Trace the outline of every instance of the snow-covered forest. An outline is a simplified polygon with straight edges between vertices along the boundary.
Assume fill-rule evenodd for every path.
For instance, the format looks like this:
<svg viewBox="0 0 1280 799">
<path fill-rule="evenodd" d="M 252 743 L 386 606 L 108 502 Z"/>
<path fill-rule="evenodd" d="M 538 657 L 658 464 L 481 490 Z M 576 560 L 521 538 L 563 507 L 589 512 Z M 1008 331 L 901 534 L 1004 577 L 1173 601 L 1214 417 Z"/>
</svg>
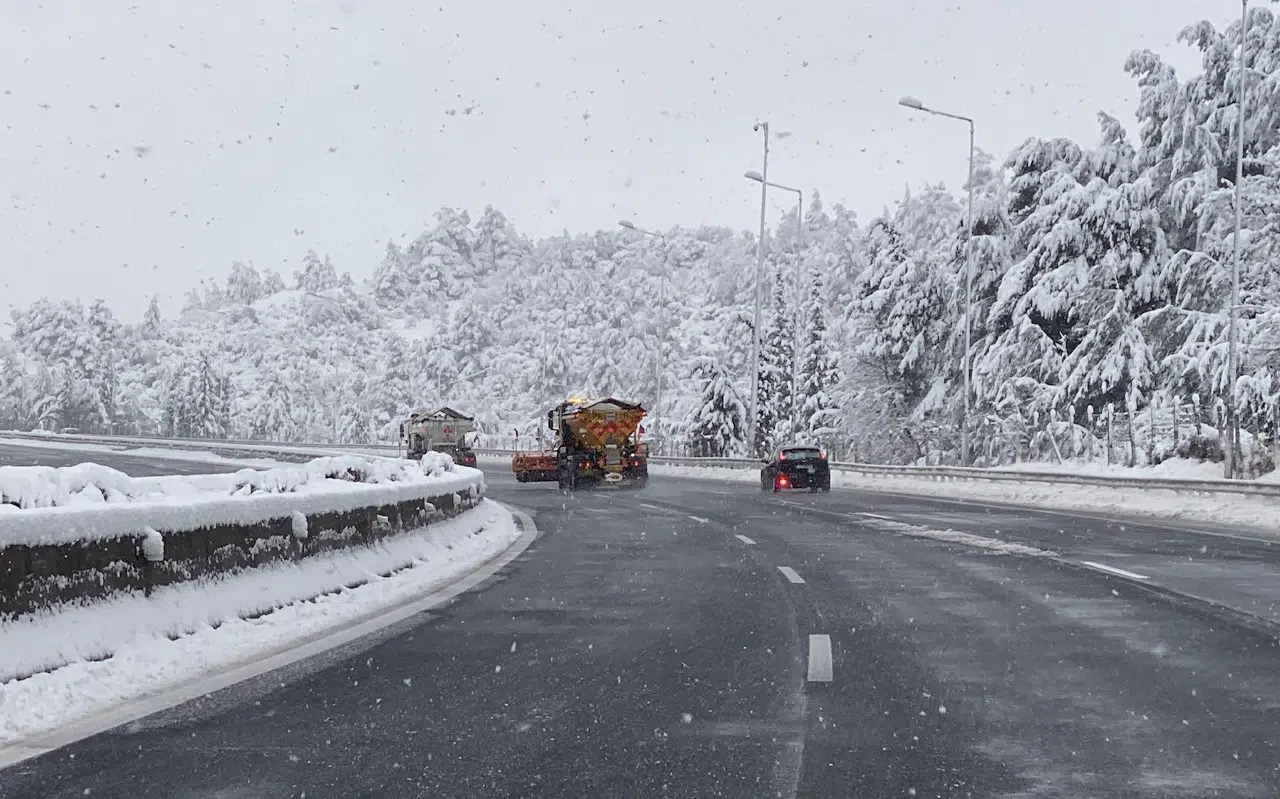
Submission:
<svg viewBox="0 0 1280 799">
<path fill-rule="evenodd" d="M 236 262 L 224 282 L 192 288 L 179 318 L 163 319 L 155 303 L 139 325 L 119 324 L 106 304 L 45 300 L 14 313 L 9 341 L 0 342 L 0 427 L 347 442 L 394 439 L 397 422 L 411 409 L 446 404 L 475 414 L 488 433 L 532 435 L 545 408 L 572 392 L 639 399 L 653 410 L 650 433 L 667 452 L 741 454 L 746 440 L 756 235 L 726 228 L 674 228 L 659 239 L 621 228 L 531 241 L 493 207 L 476 216 L 446 207 L 411 241 L 391 244 L 369 282 L 355 283 L 325 257 L 309 252 L 300 271 L 288 276 Z M 1227 327 L 1234 231 L 1240 27 L 1201 22 L 1184 29 L 1181 40 L 1202 52 L 1203 72 L 1183 78 L 1151 51 L 1135 51 L 1123 66 L 1136 82 L 1136 124 L 1130 137 L 1118 120 L 1101 113 L 1095 142 L 1031 138 L 1002 159 L 980 153 L 975 182 L 971 432 L 979 462 L 1008 462 L 1089 450 L 1105 414 L 1165 419 L 1178 406 L 1216 426 L 1229 398 Z M 877 219 L 863 220 L 812 193 L 798 238 L 794 211 L 770 234 L 758 420 L 762 446 L 795 439 L 822 442 L 841 456 L 882 462 L 956 461 L 963 405 L 965 220 L 964 189 L 933 185 L 911 191 Z M 1280 24 L 1268 8 L 1253 8 L 1248 41 L 1241 254 L 1240 375 L 1234 398 L 1245 430 L 1268 440 L 1280 416 L 1280 274 L 1275 265 L 1280 206 Z"/>
</svg>

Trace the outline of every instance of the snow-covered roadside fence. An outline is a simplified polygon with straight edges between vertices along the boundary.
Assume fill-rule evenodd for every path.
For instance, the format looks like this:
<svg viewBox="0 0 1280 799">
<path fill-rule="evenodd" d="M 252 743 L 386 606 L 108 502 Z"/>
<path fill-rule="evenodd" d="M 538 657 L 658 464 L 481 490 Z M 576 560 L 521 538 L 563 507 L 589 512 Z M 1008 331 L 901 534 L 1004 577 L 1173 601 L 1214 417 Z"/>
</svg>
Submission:
<svg viewBox="0 0 1280 799">
<path fill-rule="evenodd" d="M 262 457 L 274 457 L 281 460 L 304 460 L 324 455 L 339 455 L 349 453 L 374 453 L 393 457 L 400 449 L 394 444 L 379 443 L 361 444 L 312 444 L 255 440 L 217 439 L 190 439 L 159 437 L 68 434 L 38 432 L 2 431 L 0 439 L 59 442 L 65 444 L 86 444 L 182 450 L 201 449 L 219 453 L 247 454 Z"/>
<path fill-rule="evenodd" d="M 90 464 L 64 469 L 37 467 L 0 467 L 0 617 L 14 617 L 61 603 L 96 599 L 121 591 L 149 591 L 152 587 L 243 569 L 282 559 L 300 559 L 323 551 L 362 545 L 457 514 L 479 503 L 485 490 L 481 471 L 455 466 L 445 455 L 420 462 L 346 456 L 316 459 L 304 466 L 258 471 L 246 469 L 231 475 L 202 476 L 194 489 L 182 478 L 134 478 Z"/>
<path fill-rule="evenodd" d="M 1069 484 L 1186 493 L 1280 496 L 1280 483 L 1237 480 L 1199 480 L 1142 476 L 1120 476 L 990 468 L 947 466 L 903 466 L 832 462 L 833 470 L 875 478 L 908 478 L 941 481 L 971 481 Z M 157 439 L 132 437 L 5 433 L 0 435 L 9 438 L 36 438 L 55 441 L 171 447 L 177 449 L 196 448 L 272 454 L 310 455 L 329 454 L 342 451 L 392 453 L 398 449 L 392 444 L 279 444 L 266 442 L 196 439 Z M 651 464 L 713 468 L 756 470 L 762 465 L 755 459 L 651 456 Z M 477 454 L 490 458 L 511 456 L 513 450 L 476 447 Z"/>
<path fill-rule="evenodd" d="M 1280 497 L 1280 483 L 1211 479 L 1162 478 L 1158 477 L 1086 474 L 1059 472 L 943 466 L 909 466 L 842 463 L 833 462 L 830 467 L 834 471 L 891 481 L 895 478 L 923 479 L 939 482 L 967 481 L 1015 483 L 1046 483 L 1202 494 L 1230 494 L 1269 497 Z M 762 466 L 758 460 L 730 458 L 698 458 L 656 457 L 650 459 L 653 464 L 662 465 L 751 470 L 757 470 Z"/>
</svg>

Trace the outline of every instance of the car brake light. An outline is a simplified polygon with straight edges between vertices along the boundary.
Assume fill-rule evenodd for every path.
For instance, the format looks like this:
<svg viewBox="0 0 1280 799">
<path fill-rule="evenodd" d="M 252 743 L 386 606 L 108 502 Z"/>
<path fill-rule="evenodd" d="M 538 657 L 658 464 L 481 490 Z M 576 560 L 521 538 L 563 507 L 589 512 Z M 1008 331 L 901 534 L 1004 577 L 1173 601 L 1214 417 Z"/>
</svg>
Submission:
<svg viewBox="0 0 1280 799">
<path fill-rule="evenodd" d="M 786 456 L 785 452 L 780 452 L 778 458 L 779 461 L 783 461 L 787 459 Z"/>
<path fill-rule="evenodd" d="M 777 480 L 777 484 L 782 487 L 785 487 L 789 485 L 789 479 L 784 475 L 780 475 Z"/>
<path fill-rule="evenodd" d="M 821 460 L 825 460 L 824 461 L 828 459 L 828 455 L 825 449 L 824 450 L 820 450 L 820 456 Z"/>
</svg>

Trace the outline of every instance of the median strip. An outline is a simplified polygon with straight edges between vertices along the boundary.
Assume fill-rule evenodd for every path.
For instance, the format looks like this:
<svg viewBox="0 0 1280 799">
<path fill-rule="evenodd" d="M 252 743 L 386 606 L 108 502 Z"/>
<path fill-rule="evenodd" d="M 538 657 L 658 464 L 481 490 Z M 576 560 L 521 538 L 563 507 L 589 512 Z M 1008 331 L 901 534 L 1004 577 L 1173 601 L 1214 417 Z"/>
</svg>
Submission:
<svg viewBox="0 0 1280 799">
<path fill-rule="evenodd" d="M 812 682 L 831 682 L 833 678 L 833 660 L 830 636 L 826 634 L 810 634 L 809 639 L 809 649 L 807 681 Z"/>
<path fill-rule="evenodd" d="M 806 582 L 794 569 L 788 566 L 779 566 L 778 569 L 792 584 L 802 584 Z"/>
</svg>

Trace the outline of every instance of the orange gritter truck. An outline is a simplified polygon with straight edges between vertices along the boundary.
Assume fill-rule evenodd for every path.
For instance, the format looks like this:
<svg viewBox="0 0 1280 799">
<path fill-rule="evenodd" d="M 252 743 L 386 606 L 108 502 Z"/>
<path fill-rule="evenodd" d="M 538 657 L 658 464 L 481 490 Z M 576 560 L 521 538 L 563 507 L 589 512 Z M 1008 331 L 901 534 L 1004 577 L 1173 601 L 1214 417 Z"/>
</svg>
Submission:
<svg viewBox="0 0 1280 799">
<path fill-rule="evenodd" d="M 600 486 L 640 488 L 647 484 L 647 446 L 639 440 L 646 411 L 641 405 L 614 398 L 592 399 L 572 398 L 548 411 L 547 425 L 554 435 L 552 450 L 533 453 L 518 453 L 513 456 L 512 469 L 519 482 L 556 481 L 563 490 Z"/>
</svg>

